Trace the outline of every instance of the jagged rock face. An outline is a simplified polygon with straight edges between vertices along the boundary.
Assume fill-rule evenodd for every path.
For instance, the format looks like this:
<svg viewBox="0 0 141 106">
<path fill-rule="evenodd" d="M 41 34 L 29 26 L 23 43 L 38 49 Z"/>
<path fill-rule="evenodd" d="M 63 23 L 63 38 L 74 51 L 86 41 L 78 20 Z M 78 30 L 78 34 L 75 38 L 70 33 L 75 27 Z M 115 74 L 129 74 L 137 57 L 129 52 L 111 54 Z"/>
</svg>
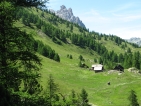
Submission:
<svg viewBox="0 0 141 106">
<path fill-rule="evenodd" d="M 129 42 L 139 44 L 137 45 L 141 46 L 141 38 L 134 37 L 127 40 Z"/>
<path fill-rule="evenodd" d="M 74 16 L 71 8 L 67 9 L 63 4 L 60 9 L 61 10 L 59 10 L 55 12 L 54 10 L 49 10 L 54 13 L 61 18 L 68 21 L 75 23 L 84 28 L 85 28 L 85 26 L 79 18 L 80 17 L 76 17 Z"/>
</svg>

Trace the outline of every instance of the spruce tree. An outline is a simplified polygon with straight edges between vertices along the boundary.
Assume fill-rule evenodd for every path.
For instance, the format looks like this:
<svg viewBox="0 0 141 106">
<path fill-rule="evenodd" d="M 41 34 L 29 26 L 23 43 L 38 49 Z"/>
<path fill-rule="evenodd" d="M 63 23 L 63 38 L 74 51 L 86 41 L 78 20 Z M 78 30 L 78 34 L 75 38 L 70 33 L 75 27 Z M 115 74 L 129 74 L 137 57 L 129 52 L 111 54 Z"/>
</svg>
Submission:
<svg viewBox="0 0 141 106">
<path fill-rule="evenodd" d="M 72 90 L 71 94 L 71 98 L 70 98 L 72 103 L 71 104 L 75 106 L 76 105 L 79 103 L 78 98 L 74 90 Z"/>
<path fill-rule="evenodd" d="M 71 24 L 70 29 L 71 33 L 73 30 L 73 24 Z"/>
<path fill-rule="evenodd" d="M 80 61 L 83 61 L 84 60 L 82 55 L 79 56 Z"/>
<path fill-rule="evenodd" d="M 55 61 L 60 62 L 60 58 L 58 54 L 56 53 L 55 52 L 54 59 Z"/>
<path fill-rule="evenodd" d="M 44 3 L 45 0 L 42 2 L 39 0 L 0 0 L 0 84 L 5 87 L 6 90 L 8 90 L 13 87 L 13 91 L 20 91 L 19 87 L 23 82 L 23 88 L 27 87 L 26 88 L 26 91 L 32 93 L 29 91 L 33 91 L 33 87 L 38 84 L 37 78 L 39 77 L 38 72 L 39 69 L 41 64 L 40 62 L 40 58 L 36 55 L 34 50 L 32 47 L 32 43 L 31 43 L 33 40 L 32 36 L 23 31 L 15 26 L 14 27 L 14 22 L 17 21 L 16 12 L 16 10 L 20 8 L 21 7 L 36 7 L 43 6 L 45 2 Z M 16 106 L 16 102 L 13 101 L 13 103 Z M 14 96 L 12 99 L 15 98 Z M 18 93 L 17 96 L 19 96 Z M 11 91 L 10 94 L 12 93 Z"/>
<path fill-rule="evenodd" d="M 81 96 L 81 102 L 82 100 L 81 105 L 82 106 L 89 106 L 88 101 L 88 94 L 84 88 L 81 90 L 80 98 Z"/>
<path fill-rule="evenodd" d="M 138 69 L 140 69 L 140 55 L 139 50 L 138 52 L 134 52 L 133 61 L 133 66 L 137 68 Z"/>
<path fill-rule="evenodd" d="M 0 69 L 1 71 L 0 76 L 3 83 L 5 83 L 6 87 L 10 87 L 14 88 L 20 85 L 20 79 L 21 79 L 25 76 L 27 76 L 28 72 L 33 73 L 39 69 L 39 67 L 38 67 L 41 63 L 40 64 L 40 60 L 33 50 L 31 42 L 33 41 L 33 39 L 31 35 L 27 34 L 19 29 L 13 26 L 13 22 L 15 22 L 16 21 L 13 13 L 15 12 L 15 10 L 14 6 L 7 2 L 1 2 L 0 5 L 0 9 L 2 10 L 0 13 L 0 18 L 1 16 L 0 23 L 0 30 L 1 28 L 0 37 Z M 19 71 L 19 70 L 21 70 L 20 74 Z M 28 76 L 27 78 L 29 78 Z"/>
<path fill-rule="evenodd" d="M 82 67 L 82 65 L 81 61 L 79 61 L 78 66 L 81 67 Z"/>
<path fill-rule="evenodd" d="M 47 90 L 49 99 L 48 97 L 49 102 L 48 100 L 49 104 L 47 105 L 52 106 L 52 102 L 53 104 L 55 97 L 56 99 L 56 93 L 59 89 L 57 84 L 55 83 L 52 75 L 50 73 L 47 85 L 48 90 L 47 88 Z"/>
<path fill-rule="evenodd" d="M 73 59 L 72 55 L 70 53 L 70 59 Z"/>
<path fill-rule="evenodd" d="M 139 106 L 139 104 L 137 100 L 137 96 L 134 90 L 131 90 L 130 94 L 128 100 L 129 98 L 130 104 L 128 105 L 133 106 Z"/>
</svg>

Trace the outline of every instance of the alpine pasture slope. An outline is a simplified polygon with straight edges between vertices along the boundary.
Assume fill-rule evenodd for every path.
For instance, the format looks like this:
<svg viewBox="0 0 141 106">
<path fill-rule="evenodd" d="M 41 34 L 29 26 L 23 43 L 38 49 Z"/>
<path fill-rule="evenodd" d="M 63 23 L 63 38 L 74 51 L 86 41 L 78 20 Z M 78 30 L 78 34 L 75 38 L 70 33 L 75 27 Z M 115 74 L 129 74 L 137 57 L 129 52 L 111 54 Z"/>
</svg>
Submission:
<svg viewBox="0 0 141 106">
<path fill-rule="evenodd" d="M 135 90 L 138 100 L 139 104 L 141 104 L 141 75 L 138 73 L 134 73 L 128 72 L 126 68 L 124 73 L 120 74 L 118 72 L 108 73 L 108 70 L 103 71 L 105 72 L 99 73 L 95 73 L 87 68 L 80 68 L 78 65 L 79 61 L 79 56 L 82 55 L 85 60 L 85 64 L 91 67 L 91 65 L 95 63 L 93 58 L 98 59 L 99 59 L 100 55 L 91 49 L 87 47 L 82 47 L 72 44 L 68 37 L 67 39 L 67 43 L 65 43 L 61 41 L 61 45 L 58 44 L 53 42 L 51 38 L 44 33 L 43 34 L 42 30 L 37 28 L 35 24 L 31 23 L 30 22 L 30 26 L 26 26 L 23 24 L 21 18 L 19 21 L 14 24 L 18 26 L 24 30 L 28 33 L 32 34 L 35 40 L 39 40 L 43 42 L 44 44 L 48 45 L 58 53 L 60 57 L 60 63 L 45 57 L 39 54 L 42 60 L 42 67 L 40 72 L 41 74 L 41 83 L 44 89 L 47 85 L 47 80 L 49 75 L 52 74 L 56 83 L 59 85 L 60 90 L 64 95 L 69 96 L 69 93 L 70 95 L 72 89 L 76 91 L 78 93 L 80 93 L 82 88 L 87 89 L 89 102 L 98 106 L 127 106 L 129 103 L 128 97 L 130 93 L 130 90 Z M 27 11 L 32 14 L 37 15 L 40 19 L 49 24 L 53 25 L 55 28 L 70 32 L 70 33 L 79 34 L 84 33 L 89 36 L 89 34 L 88 30 L 83 30 L 81 33 L 79 30 L 80 27 L 76 25 L 72 24 L 73 25 L 73 29 L 74 30 L 70 31 L 70 27 L 67 27 L 65 23 L 68 21 L 63 20 L 63 22 L 60 22 L 61 19 L 57 17 L 50 13 L 41 11 L 34 8 L 29 8 L 31 9 L 24 9 Z M 120 45 L 119 47 L 114 41 L 109 40 L 105 40 L 104 37 L 101 37 L 101 40 L 95 40 L 105 46 L 108 50 L 108 51 L 112 51 L 112 50 L 118 54 L 120 53 L 124 53 L 127 49 L 128 48 L 122 49 Z M 127 43 L 127 46 L 130 47 L 130 48 L 132 52 L 137 51 L 141 51 L 141 48 L 134 48 L 131 44 Z M 49 19 L 53 17 L 54 17 L 58 20 L 50 21 Z M 67 55 L 72 55 L 72 59 L 67 58 Z M 106 83 L 110 82 L 111 84 L 109 85 Z"/>
</svg>

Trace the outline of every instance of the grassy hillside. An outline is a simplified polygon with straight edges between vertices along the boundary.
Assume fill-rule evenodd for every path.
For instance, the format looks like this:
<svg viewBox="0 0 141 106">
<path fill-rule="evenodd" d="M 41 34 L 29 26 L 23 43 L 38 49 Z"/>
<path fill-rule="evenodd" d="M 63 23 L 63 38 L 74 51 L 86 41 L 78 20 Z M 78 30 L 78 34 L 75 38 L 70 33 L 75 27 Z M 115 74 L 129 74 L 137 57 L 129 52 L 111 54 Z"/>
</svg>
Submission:
<svg viewBox="0 0 141 106">
<path fill-rule="evenodd" d="M 113 72 L 109 73 L 108 70 L 102 73 L 94 73 L 93 71 L 89 71 L 89 69 L 82 68 L 78 67 L 79 60 L 78 58 L 81 54 L 85 60 L 85 64 L 86 64 L 90 67 L 94 62 L 94 58 L 99 59 L 100 55 L 88 47 L 82 48 L 71 43 L 65 43 L 61 42 L 62 44 L 63 45 L 59 45 L 53 42 L 51 38 L 44 33 L 33 24 L 31 23 L 32 27 L 24 25 L 21 20 L 14 24 L 20 27 L 28 33 L 32 34 L 35 39 L 38 40 L 42 41 L 44 44 L 48 45 L 53 49 L 59 54 L 61 60 L 60 63 L 42 56 L 40 54 L 40 56 L 42 60 L 41 79 L 41 83 L 44 89 L 45 89 L 47 85 L 47 81 L 49 74 L 52 74 L 56 83 L 59 85 L 60 91 L 69 96 L 70 93 L 73 88 L 78 94 L 82 90 L 80 89 L 85 88 L 88 93 L 89 97 L 90 103 L 92 103 L 99 106 L 125 106 L 129 104 L 128 98 L 130 90 L 132 89 L 136 91 L 139 103 L 141 104 L 141 77 L 139 73 L 135 74 L 135 73 L 128 72 L 126 69 L 125 72 L 121 74 L 117 72 Z M 28 10 L 29 12 L 34 14 L 38 16 L 39 18 L 52 25 L 56 28 L 76 34 L 84 34 L 84 33 L 88 36 L 89 36 L 89 32 L 85 30 L 82 32 L 79 31 L 79 27 L 78 26 L 73 24 L 73 31 L 70 31 L 70 27 L 66 27 L 66 21 L 59 22 L 59 17 L 56 22 L 56 24 L 54 24 L 50 21 L 49 20 L 50 17 L 53 17 L 53 15 L 45 12 L 43 17 L 41 16 L 42 12 L 41 10 L 37 10 L 33 8 L 33 9 Z M 131 45 L 127 43 L 127 46 L 125 49 L 121 48 L 121 44 L 119 47 L 114 41 L 109 40 L 108 36 L 108 40 L 104 40 L 104 37 L 101 37 L 101 40 L 95 40 L 105 46 L 108 50 L 109 51 L 115 50 L 113 51 L 117 53 L 117 54 L 122 53 L 123 53 L 128 49 L 126 48 L 131 48 L 132 52 L 141 50 L 141 48 L 135 48 Z M 71 59 L 67 58 L 67 54 L 72 55 L 73 59 Z M 110 81 L 111 85 L 106 84 Z M 95 35 L 98 36 L 100 35 Z"/>
<path fill-rule="evenodd" d="M 93 71 L 90 71 L 83 69 L 78 68 L 70 59 L 68 62 L 70 64 L 65 64 L 61 63 L 61 64 L 51 61 L 47 59 L 44 59 L 42 73 L 42 81 L 43 85 L 46 85 L 46 81 L 45 79 L 47 78 L 48 74 L 52 74 L 59 85 L 61 91 L 65 94 L 69 95 L 72 88 L 73 89 L 79 93 L 83 87 L 84 88 L 88 91 L 89 97 L 90 102 L 99 106 L 121 106 L 123 103 L 125 106 L 129 104 L 128 97 L 130 93 L 129 93 L 131 89 L 136 90 L 139 102 L 140 104 L 141 102 L 141 95 L 140 97 L 141 91 L 140 93 L 141 89 L 141 80 L 140 75 L 138 74 L 131 73 L 126 70 L 124 74 L 119 75 L 119 73 L 112 73 L 108 74 L 108 72 L 98 73 L 95 74 Z M 110 81 L 111 85 L 106 84 Z"/>
</svg>

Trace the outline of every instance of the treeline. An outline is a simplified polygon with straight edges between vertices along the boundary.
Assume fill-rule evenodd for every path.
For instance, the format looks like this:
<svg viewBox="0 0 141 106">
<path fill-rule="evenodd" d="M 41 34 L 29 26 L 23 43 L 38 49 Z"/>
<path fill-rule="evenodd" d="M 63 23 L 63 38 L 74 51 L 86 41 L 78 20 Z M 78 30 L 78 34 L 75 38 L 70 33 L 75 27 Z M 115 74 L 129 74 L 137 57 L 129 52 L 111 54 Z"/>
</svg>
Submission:
<svg viewBox="0 0 141 106">
<path fill-rule="evenodd" d="M 106 68 L 109 69 L 113 69 L 116 64 L 120 64 L 124 66 L 124 68 L 136 67 L 137 69 L 141 69 L 141 63 L 140 65 L 141 61 L 141 55 L 139 51 L 133 53 L 129 50 L 131 49 L 128 49 L 127 52 L 126 51 L 123 55 L 121 52 L 118 56 L 114 51 L 108 52 L 104 52 L 104 54 L 99 58 L 98 62 L 101 64 L 107 65 L 106 66 Z"/>
<path fill-rule="evenodd" d="M 58 62 L 60 62 L 60 58 L 58 54 L 59 53 L 54 52 L 56 51 L 54 50 L 50 47 L 51 46 L 45 45 L 40 41 L 38 40 L 34 40 L 32 44 L 34 49 L 34 51 L 35 51 L 46 57 L 54 60 Z"/>
</svg>

